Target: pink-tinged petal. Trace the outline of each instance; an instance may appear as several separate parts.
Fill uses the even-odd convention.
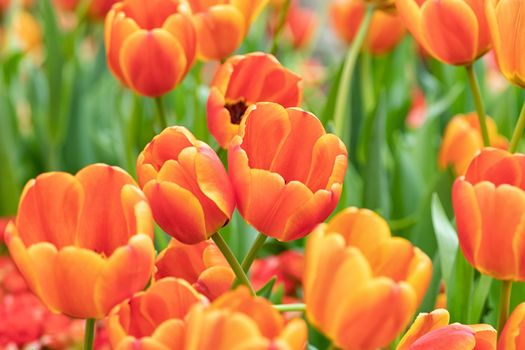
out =
[[[139,234],[131,238],[128,245],[117,248],[109,258],[105,264],[101,272],[95,288],[94,294],[98,307],[106,314],[114,306],[130,296],[134,293],[143,289],[151,278],[153,271],[155,251],[151,238],[143,234]]]
[[[206,239],[206,231],[204,213],[200,203],[192,193],[176,184],[165,181],[164,182],[150,181],[144,188],[144,192],[149,200],[155,220],[162,229],[180,241],[187,244],[194,244]]]
[[[476,345],[475,350],[495,350],[497,341],[497,332],[491,325],[485,324],[479,324],[475,325],[468,325],[474,331],[474,335],[476,340]]]
[[[420,338],[426,334],[434,330],[447,326],[449,322],[450,316],[447,310],[443,309],[438,309],[428,313],[420,313],[409,329],[399,343],[396,350],[409,350],[411,345]]]
[[[170,350],[170,348],[151,338],[150,337],[142,338],[139,340],[132,337],[126,337],[116,346],[115,350]]]
[[[467,326],[457,324],[453,324],[438,329],[426,334],[413,343],[409,350],[425,350],[429,349],[442,350],[455,350],[476,349],[476,342],[473,331]]]
[[[478,35],[479,25],[476,17],[472,9],[464,1],[450,0],[431,0],[424,3],[421,9],[421,33],[432,52],[435,57],[446,63],[456,65],[467,64],[475,60],[478,54]]]
[[[170,34],[166,31],[161,29],[154,29],[150,31],[140,30],[131,35],[124,43],[120,51],[119,60],[126,83],[129,86],[143,95],[150,97],[158,97],[172,90],[175,86],[182,78],[187,70],[188,64],[185,53],[180,43]]]

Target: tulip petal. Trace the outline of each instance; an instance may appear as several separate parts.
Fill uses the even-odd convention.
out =
[[[453,324],[438,329],[426,334],[413,343],[409,350],[425,350],[429,349],[440,350],[454,350],[477,349],[474,333],[468,326],[457,324]]]
[[[347,165],[347,154],[346,149],[341,140],[334,135],[327,134],[322,136],[315,142],[312,153],[312,158],[308,174],[305,183],[312,191],[316,191],[320,189],[329,189],[335,183],[343,183]]]
[[[41,242],[49,242],[56,246],[61,247],[74,244],[74,235],[77,225],[79,209],[83,198],[82,188],[74,176],[66,173],[48,173],[39,176],[27,184],[24,190],[19,207],[16,226],[20,236],[26,246]]]
[[[456,222],[457,232],[461,249],[466,259],[474,266],[476,266],[476,253],[480,245],[482,230],[482,220],[480,211],[477,204],[476,194],[472,185],[462,178],[458,178],[455,182],[453,187],[452,196],[454,211],[456,218]]]
[[[421,9],[421,33],[425,40],[431,48],[432,53],[439,59],[446,63],[458,65],[470,63],[478,56],[478,35],[479,25],[476,17],[473,11],[464,1],[450,0],[431,0],[424,3]]]
[[[438,309],[428,313],[420,313],[409,329],[399,343],[396,350],[409,350],[412,344],[420,338],[426,334],[434,330],[447,326],[449,322],[450,316],[447,310],[443,309]]]
[[[170,34],[166,31],[161,29],[154,29],[150,31],[140,30],[131,35],[124,43],[119,54],[120,64],[126,83],[132,88],[142,94],[149,97],[158,97],[170,91],[182,78],[187,69],[188,64],[185,53],[180,43]]]
[[[184,345],[185,335],[185,325],[183,320],[177,319],[170,319],[163,323],[158,327],[157,327],[152,335],[152,338],[165,346],[170,349],[183,349]]]
[[[132,237],[127,246],[118,247],[109,258],[100,273],[100,276],[97,282],[94,293],[99,309],[107,313],[114,305],[129,297],[134,293],[144,288],[150,279],[153,269],[155,251],[151,238],[143,234],[139,234]]]
[[[196,13],[193,18],[197,34],[197,52],[199,57],[204,60],[219,60],[226,57],[236,50],[241,43],[244,36],[246,23],[240,11],[232,5],[216,5],[209,8],[206,12]]]
[[[161,182],[155,181],[150,181],[143,189],[149,200],[155,220],[162,229],[183,243],[190,244],[194,244],[207,239],[206,232],[204,213],[200,203],[196,197],[189,191],[174,183],[165,181]],[[179,214],[174,218],[173,213]]]
[[[186,69],[183,74],[185,75],[192,65],[196,55],[196,33],[190,16],[176,13],[170,16],[163,24],[162,28],[171,34],[179,43],[183,49],[186,57]]]

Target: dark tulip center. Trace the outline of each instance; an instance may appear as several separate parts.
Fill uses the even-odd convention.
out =
[[[231,123],[234,124],[239,125],[246,110],[247,110],[248,106],[244,100],[240,100],[234,103],[227,103],[225,104],[225,108],[229,111],[230,115]]]

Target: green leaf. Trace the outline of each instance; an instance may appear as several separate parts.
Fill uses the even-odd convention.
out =
[[[449,284],[454,267],[455,259],[458,249],[458,240],[456,232],[450,223],[447,217],[437,194],[434,194],[432,198],[432,220],[436,236],[439,252],[442,272],[445,283]]]
[[[267,283],[256,292],[257,295],[264,298],[269,299],[270,299],[272,292],[272,290],[277,280],[277,276],[273,276]]]
[[[492,284],[493,279],[491,277],[484,275],[480,275],[475,286],[473,295],[472,300],[470,305],[471,307],[469,311],[468,323],[471,324],[479,323],[481,320],[482,313],[488,297]]]

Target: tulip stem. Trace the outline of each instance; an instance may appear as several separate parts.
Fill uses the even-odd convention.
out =
[[[359,53],[362,47],[370,26],[371,20],[375,9],[372,5],[368,5],[365,15],[360,25],[358,32],[353,41],[347,53],[344,64],[337,93],[337,97],[335,105],[334,116],[334,126],[336,135],[343,139],[343,136],[346,107],[349,101],[349,96],[352,79],[355,66]]]
[[[293,304],[282,304],[274,305],[273,307],[277,310],[281,312],[304,312],[306,309],[306,305],[303,303],[297,303]]]
[[[524,102],[518,121],[514,130],[510,145],[509,146],[509,152],[511,153],[515,153],[518,147],[519,142],[523,134],[525,127],[525,104]]]
[[[278,50],[279,38],[282,31],[284,27],[289,10],[291,4],[291,0],[285,0],[285,2],[279,16],[277,27],[275,29],[271,48],[270,53],[275,56]]]
[[[477,111],[480,127],[481,129],[483,142],[485,147],[490,147],[490,140],[487,127],[485,111],[483,101],[482,99],[478,81],[475,74],[472,63],[466,66],[469,83],[474,99],[475,106]]]
[[[219,232],[218,232],[211,236],[211,237],[218,247],[229,264],[233,271],[236,276],[236,280],[239,280],[241,284],[243,284],[249,288],[251,295],[256,295],[246,274],[231,250],[226,242],[222,237]]]
[[[499,334],[500,334],[504,327],[509,315],[509,310],[511,295],[512,285],[512,281],[502,281],[502,287],[500,297],[498,326]]]
[[[261,233],[259,233],[249,250],[247,254],[243,260],[241,265],[244,272],[247,273],[256,257],[258,252],[262,246],[263,246],[267,238],[268,237]],[[234,287],[239,285],[241,281],[237,278],[234,282],[233,285]]]
[[[95,330],[95,324],[96,320],[94,319],[86,319],[85,327],[84,342],[84,350],[91,350],[93,349]]]
[[[161,131],[167,128],[168,126],[165,109],[163,103],[162,98],[161,96],[154,98],[155,102],[157,111],[158,121]]]

